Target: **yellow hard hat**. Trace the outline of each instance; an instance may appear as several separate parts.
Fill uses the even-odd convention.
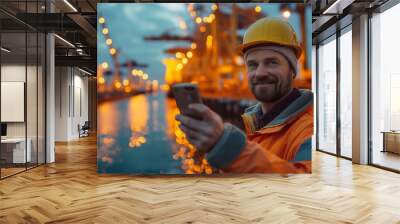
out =
[[[287,22],[283,20],[275,18],[268,18],[266,17],[256,21],[247,30],[244,35],[243,42],[237,49],[243,54],[248,49],[254,46],[259,45],[277,45],[284,46],[292,48],[295,52],[298,59],[302,53],[302,49],[298,42],[296,34],[294,30],[291,25]]]

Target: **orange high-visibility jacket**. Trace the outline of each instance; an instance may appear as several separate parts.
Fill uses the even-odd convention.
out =
[[[311,173],[311,138],[313,134],[313,95],[311,91],[305,90],[299,90],[301,95],[291,103],[277,116],[263,128],[256,130],[256,120],[255,115],[257,110],[261,110],[261,105],[257,104],[247,109],[242,116],[246,130],[246,134],[238,128],[228,123],[224,123],[224,133],[213,148],[206,157],[210,165],[225,172],[244,173]]]

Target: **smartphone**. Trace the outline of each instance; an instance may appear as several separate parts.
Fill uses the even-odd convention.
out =
[[[176,84],[172,86],[172,92],[175,99],[178,107],[181,113],[181,114],[199,119],[202,119],[200,118],[195,116],[191,111],[188,106],[193,103],[202,103],[197,84],[187,83],[179,83],[181,84]]]

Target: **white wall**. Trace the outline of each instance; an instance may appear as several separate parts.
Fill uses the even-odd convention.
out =
[[[68,110],[68,99],[69,101],[68,90],[69,85],[68,68],[66,67],[56,67],[55,70],[55,141],[68,141],[68,115],[69,117]]]
[[[56,67],[56,73],[55,71],[56,80],[55,87],[56,85],[55,98],[55,125],[56,129],[55,136],[55,141],[67,141],[79,138],[78,128],[78,124],[83,125],[88,119],[88,78],[84,76],[84,74],[75,68],[69,67]]]
[[[20,81],[25,82],[25,65],[2,65],[1,68],[1,80],[4,81]],[[28,69],[29,71],[29,66]]]
[[[72,136],[74,136],[78,137],[78,130],[77,128],[78,124],[83,125],[85,121],[88,121],[88,78],[86,77],[80,76],[84,73],[78,73],[79,75],[76,75],[77,70],[75,70],[74,81],[73,86],[74,84],[74,90],[73,94],[74,102],[72,125],[72,133],[71,131]]]

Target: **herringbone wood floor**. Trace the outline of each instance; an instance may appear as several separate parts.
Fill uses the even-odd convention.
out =
[[[96,170],[96,139],[92,137],[67,144],[58,144],[56,148],[57,163],[40,167],[7,179],[0,181],[0,223],[178,223],[374,223],[400,223],[400,175],[368,166],[351,165],[351,162],[318,152],[313,153],[313,175],[294,175],[287,177],[276,175],[237,175],[205,177],[155,176],[97,175]]]

